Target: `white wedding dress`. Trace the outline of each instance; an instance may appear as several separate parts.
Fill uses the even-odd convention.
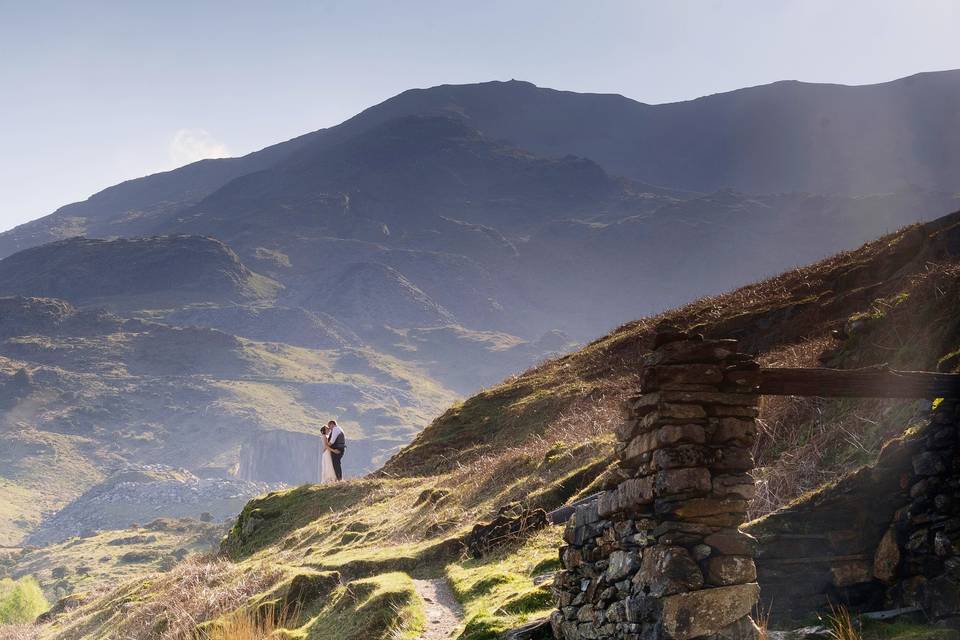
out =
[[[321,449],[320,468],[320,483],[323,484],[337,481],[332,461],[331,453],[324,445],[322,441],[320,444]],[[327,436],[321,436],[321,438],[325,440]]]

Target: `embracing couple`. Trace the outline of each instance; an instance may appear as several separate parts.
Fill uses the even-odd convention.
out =
[[[323,448],[321,455],[320,484],[342,480],[342,472],[341,461],[345,451],[345,436],[343,431],[337,424],[335,420],[330,420],[321,430],[321,444]]]

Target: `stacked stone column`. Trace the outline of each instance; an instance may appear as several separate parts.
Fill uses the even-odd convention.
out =
[[[561,556],[564,568],[554,583],[559,606],[551,618],[555,636],[567,640],[614,638],[640,640],[707,638],[752,639],[756,630],[749,616],[759,597],[754,560],[755,540],[737,528],[745,521],[748,502],[754,495],[751,448],[756,435],[758,365],[751,357],[738,353],[735,340],[711,340],[666,328],[657,335],[655,349],[645,360],[640,393],[629,400],[625,418],[616,430],[619,473],[615,486],[602,494],[596,502],[579,508],[568,524]]]
[[[922,449],[911,457],[911,473],[907,482],[910,503],[895,515],[894,521],[878,548],[875,558],[875,575],[893,584],[888,594],[891,606],[907,607],[918,606],[933,620],[948,620],[960,627],[960,432],[960,402],[945,399],[932,414],[930,423],[922,433]]]

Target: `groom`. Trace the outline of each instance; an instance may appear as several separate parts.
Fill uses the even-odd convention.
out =
[[[338,481],[342,479],[342,470],[341,461],[345,451],[345,436],[343,431],[337,424],[335,420],[330,420],[327,425],[329,436],[329,443],[327,446],[330,451],[335,474]]]

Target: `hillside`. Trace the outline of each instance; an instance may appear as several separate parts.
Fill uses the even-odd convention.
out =
[[[56,298],[0,298],[0,399],[4,410],[0,431],[0,482],[5,488],[0,533],[3,544],[14,544],[114,470],[129,464],[166,464],[191,470],[204,478],[222,478],[235,471],[240,448],[259,432],[278,429],[309,434],[335,412],[350,430],[356,447],[351,473],[373,468],[378,457],[402,444],[455,395],[414,368],[380,353],[348,344],[299,346],[261,342],[202,327],[182,327],[80,307]],[[143,516],[132,511],[112,525],[125,526]],[[178,505],[158,506],[154,516],[174,513]],[[291,469],[292,481],[312,478],[302,470]]]
[[[511,378],[621,324],[811,262],[898,228],[958,209],[951,136],[930,137],[931,126],[949,130],[959,76],[947,71],[864,88],[778,83],[671,105],[643,105],[620,97],[563,93],[517,82],[437,87],[403,93],[340,124],[238,159],[212,160],[124,183],[0,236],[0,403],[1,542],[16,544],[59,523],[57,513],[126,467],[159,464],[182,469],[202,480],[299,483],[316,480],[317,426],[334,416],[347,428],[351,444],[348,474],[359,477],[386,462],[456,399],[489,388],[443,415],[383,470],[396,477],[451,470],[500,446],[520,446],[561,416],[608,411],[632,380],[628,357],[644,348],[649,322],[627,326],[583,351]],[[782,299],[758,289],[756,323],[802,331],[749,346],[774,357],[809,358],[828,341],[824,319],[810,310],[821,303],[836,329],[876,291],[847,293],[849,275],[835,281],[786,283]],[[816,465],[791,470],[772,463],[766,509],[830,476]],[[749,305],[737,298],[717,333],[750,332]],[[714,320],[719,312],[694,302],[676,318],[684,325]],[[143,515],[130,505],[128,514],[111,514],[109,526],[124,526]],[[167,503],[155,515],[182,515],[177,504]],[[874,278],[885,281],[894,273],[878,266]],[[884,426],[861,449],[874,448]],[[938,160],[903,150],[920,148]]]
[[[279,288],[278,284],[247,269],[235,253],[221,242],[211,238],[183,236],[165,236],[148,238],[105,240],[73,238],[29,249],[0,260],[0,295],[57,298],[84,304],[109,304],[121,298],[149,299],[153,305],[174,305],[200,301],[225,301],[242,302],[275,298]]]
[[[40,630],[66,638],[96,637],[103,629],[130,630],[149,611],[173,626],[184,623],[178,608],[196,606],[186,597],[175,596],[176,586],[209,574],[204,590],[224,595],[222,608],[205,614],[211,617],[273,598],[301,605],[299,614],[284,623],[298,637],[366,638],[417,637],[426,624],[419,580],[441,577],[449,580],[466,613],[457,635],[462,640],[488,638],[550,610],[555,604],[543,576],[556,570],[560,531],[554,526],[471,559],[462,548],[474,523],[491,518],[504,506],[518,500],[528,507],[553,508],[601,487],[613,458],[611,430],[618,420],[620,401],[635,388],[639,357],[650,348],[653,327],[663,321],[716,336],[736,336],[743,347],[768,364],[854,366],[882,363],[907,369],[955,368],[960,331],[956,302],[960,297],[960,216],[959,212],[926,225],[916,225],[808,267],[624,326],[581,350],[516,376],[450,409],[374,476],[330,487],[312,486],[270,494],[249,503],[221,547],[233,563],[201,570],[187,563],[146,586],[139,582],[119,586]],[[915,402],[788,399],[765,401],[761,408],[762,433],[756,444],[758,493],[750,509],[758,516],[875,458],[883,441],[902,434],[921,413]],[[229,575],[230,597],[217,576]]]

